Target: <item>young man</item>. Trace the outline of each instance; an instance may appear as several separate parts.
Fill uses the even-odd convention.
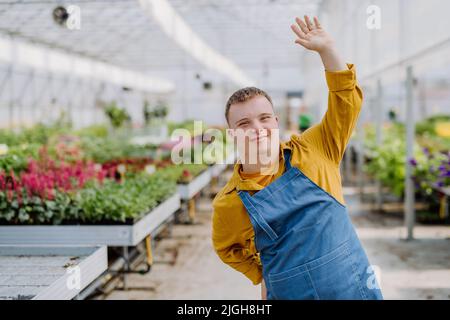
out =
[[[265,92],[256,88],[244,88],[231,95],[226,107],[226,119],[235,138],[247,133],[251,138],[240,149],[240,160],[235,166],[233,176],[215,198],[213,204],[214,208],[212,240],[215,250],[222,261],[248,277],[255,285],[261,283],[262,299],[383,299],[367,258],[348,216],[343,197],[339,167],[345,149],[357,121],[362,102],[362,91],[357,85],[354,65],[345,65],[337,53],[332,39],[321,26],[317,18],[312,22],[306,15],[304,20],[296,18],[296,24],[290,27],[298,37],[295,42],[309,50],[316,51],[322,59],[329,91],[328,110],[320,123],[310,128],[300,135],[293,135],[288,142],[275,144],[269,163],[247,161],[249,156],[248,143],[255,143],[257,156],[266,151],[263,146],[278,141],[278,118],[274,113],[271,99]]]

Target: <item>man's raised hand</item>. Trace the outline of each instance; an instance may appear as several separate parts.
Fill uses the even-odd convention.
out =
[[[309,50],[318,52],[322,60],[324,66],[327,71],[337,71],[346,70],[347,66],[340,57],[335,47],[334,41],[330,35],[323,29],[317,17],[314,17],[314,24],[309,17],[305,15],[303,20],[297,17],[296,20],[296,24],[291,25],[291,28],[297,36],[296,43]]]
[[[333,48],[334,42],[330,35],[323,29],[317,17],[314,17],[314,22],[311,21],[309,17],[305,15],[303,20],[297,17],[296,19],[296,24],[291,25],[291,28],[297,36],[295,43],[299,44],[307,49],[315,51],[320,53],[329,49]]]

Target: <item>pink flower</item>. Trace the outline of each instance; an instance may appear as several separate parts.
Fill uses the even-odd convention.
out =
[[[0,175],[0,190],[5,190],[6,187],[5,182],[4,174],[2,172]]]
[[[52,189],[47,189],[46,198],[46,199],[50,200],[54,200],[54,190]]]

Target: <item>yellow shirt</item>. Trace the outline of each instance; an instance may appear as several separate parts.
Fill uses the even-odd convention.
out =
[[[247,212],[238,195],[236,190],[248,190],[252,193],[262,189],[269,184],[284,172],[284,156],[282,150],[287,148],[291,150],[291,164],[297,167],[309,178],[341,203],[345,205],[339,168],[346,146],[356,125],[357,119],[361,108],[363,96],[362,91],[357,84],[354,65],[348,64],[348,70],[332,72],[325,71],[329,92],[327,112],[320,123],[313,126],[299,135],[293,135],[288,142],[281,143],[280,150],[280,163],[278,173],[272,176],[245,175],[241,173],[241,164],[236,164],[231,179],[216,196],[213,202],[214,212],[213,216],[212,237],[214,249],[222,261],[243,274],[251,280],[254,285],[259,284],[262,279],[262,269],[254,239],[254,231]]]

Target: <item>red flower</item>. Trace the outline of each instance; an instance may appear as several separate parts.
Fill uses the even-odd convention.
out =
[[[182,171],[184,172],[182,173],[183,177],[190,177],[191,175],[191,173],[186,169]]]
[[[8,190],[7,193],[7,198],[9,202],[12,202],[13,198],[13,192],[12,190]]]
[[[1,173],[0,176],[0,190],[5,190],[6,186],[5,184],[5,180],[4,173]]]

